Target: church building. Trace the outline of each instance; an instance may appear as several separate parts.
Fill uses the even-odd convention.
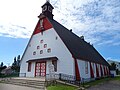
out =
[[[97,78],[104,77],[109,75],[109,67],[108,69],[109,64],[106,61],[99,53],[94,47],[84,40],[84,37],[80,37],[75,34],[70,30],[69,30],[65,27],[55,20],[54,20],[53,16],[54,16],[52,12],[53,12],[54,7],[51,5],[49,1],[45,1],[47,2],[42,6],[42,12],[38,17],[39,19],[37,24],[32,35],[24,52],[21,61],[20,71],[20,75],[21,77],[24,73],[26,77],[41,77],[41,76],[45,77],[50,73],[49,66],[49,65],[53,65],[55,74],[63,74],[75,76],[76,81],[77,80],[81,80],[82,78],[87,79]]]

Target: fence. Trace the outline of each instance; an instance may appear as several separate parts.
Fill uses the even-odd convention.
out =
[[[15,72],[17,73],[5,74],[0,74],[0,78],[13,77],[26,77],[26,73],[21,73]]]

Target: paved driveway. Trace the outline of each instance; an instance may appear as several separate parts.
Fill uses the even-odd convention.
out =
[[[0,83],[0,90],[41,90],[39,89],[32,88],[28,87],[20,86],[15,85],[7,84]]]
[[[109,81],[95,86],[93,86],[87,89],[88,90],[120,90],[120,81]]]

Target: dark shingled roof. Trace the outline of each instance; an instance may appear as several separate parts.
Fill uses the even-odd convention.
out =
[[[52,19],[52,20],[48,18],[51,23],[53,26],[53,27],[58,34],[69,50],[72,54],[74,58],[75,58],[88,61],[101,64],[109,66],[107,65],[109,65],[106,60],[102,57],[94,47],[88,43],[72,32],[56,21]]]

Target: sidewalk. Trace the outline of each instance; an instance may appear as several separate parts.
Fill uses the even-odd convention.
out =
[[[8,84],[7,84],[0,83],[0,90],[41,90],[39,89],[27,87],[14,85]]]

